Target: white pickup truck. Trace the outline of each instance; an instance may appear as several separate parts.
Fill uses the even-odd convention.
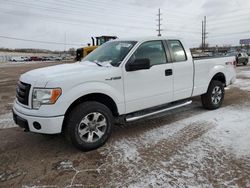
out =
[[[78,148],[82,150],[90,150],[99,147],[105,143],[111,134],[112,127],[116,121],[130,122],[190,104],[192,97],[201,95],[201,100],[204,107],[212,110],[220,107],[224,98],[224,87],[234,82],[236,75],[234,65],[235,57],[216,58],[193,60],[190,51],[181,40],[175,38],[151,37],[152,38],[116,40],[105,43],[90,54],[80,62],[73,63],[54,66],[33,70],[21,75],[20,79],[17,86],[17,93],[13,108],[13,116],[16,124],[28,131],[47,134],[56,134],[64,132],[69,140]]]

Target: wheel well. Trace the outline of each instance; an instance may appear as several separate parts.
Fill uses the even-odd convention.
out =
[[[224,74],[220,72],[221,73],[218,73],[215,75],[214,76],[212,79],[212,80],[216,80],[222,82],[225,87],[226,85],[226,79]]]
[[[83,102],[88,101],[94,101],[99,102],[107,106],[111,111],[114,116],[118,116],[119,115],[118,110],[116,104],[112,98],[107,95],[100,93],[95,93],[91,94],[88,94],[81,97],[74,101],[67,110],[65,114],[65,116],[77,105]]]
[[[74,107],[83,102],[88,101],[94,101],[99,102],[107,106],[111,111],[114,117],[118,117],[119,115],[118,110],[116,104],[112,98],[107,95],[100,93],[92,93],[94,94],[89,94],[81,97],[76,100],[70,105],[65,114],[65,117],[63,123],[63,127],[62,131],[64,131],[65,125],[66,122],[69,114],[73,109]]]

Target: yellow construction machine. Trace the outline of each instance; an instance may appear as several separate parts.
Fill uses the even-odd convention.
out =
[[[117,38],[116,36],[101,36],[97,37],[91,37],[92,41],[92,47],[89,43],[88,46],[82,48],[78,48],[76,51],[76,60],[79,61],[84,57],[86,56],[94,50],[99,46],[106,42],[110,40],[113,40]],[[96,38],[96,43],[95,41]]]

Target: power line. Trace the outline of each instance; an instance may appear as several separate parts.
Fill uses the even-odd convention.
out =
[[[54,13],[56,9],[56,12],[63,14],[69,14],[69,11],[72,16],[72,13],[82,13],[82,11],[79,6],[79,5],[84,7],[84,11],[89,10],[90,10],[92,14],[98,14],[98,11],[97,13],[96,9],[103,8],[102,5],[101,7],[99,2],[96,7],[92,5],[91,9],[88,8],[90,4],[94,4],[93,3],[92,1],[84,4],[76,4],[77,2],[74,1],[74,2],[63,1],[57,2],[57,6],[56,8],[52,7],[45,7],[40,5],[27,3],[24,2],[20,4],[20,2],[15,1],[11,0],[13,1],[8,1],[8,3],[16,3],[22,6],[25,4],[28,6],[33,6],[33,8],[35,8],[34,6],[36,6],[41,9],[42,7],[42,9],[46,8],[46,10],[52,9]],[[146,22],[144,18],[142,19],[135,18],[135,16],[137,17],[141,15],[142,14],[134,14],[134,16],[131,16],[131,14],[127,15],[129,14],[125,13],[126,18],[133,18],[133,20],[136,20]],[[64,9],[58,8],[58,4],[63,4],[61,3],[66,3],[67,6],[65,7],[70,7],[75,8],[75,10],[69,9]],[[177,16],[181,16],[182,14],[178,14],[178,15],[174,17],[169,17],[169,19],[175,19],[179,18]],[[43,0],[39,0],[39,2],[48,3],[51,5],[51,3],[42,1]],[[107,4],[105,4],[105,9],[107,6]],[[119,14],[122,12],[119,10],[118,14],[119,12]],[[81,11],[75,11],[76,9]],[[112,9],[112,12],[114,12],[114,9]],[[166,12],[166,14],[169,14],[169,12]],[[120,15],[116,14],[118,16],[122,16]],[[76,15],[80,15],[78,14],[73,14]],[[178,19],[182,19],[184,18],[180,18]],[[187,15],[185,14],[183,14],[183,15]],[[81,3],[83,3],[82,1]],[[75,6],[77,5],[77,7]]]
[[[79,23],[88,23],[94,25],[98,25],[103,24],[115,27],[119,26],[123,27],[126,26],[126,25],[122,24],[105,23],[98,21],[92,21],[85,19],[78,19]],[[152,28],[142,27],[128,25],[127,24],[127,27],[131,27],[143,29],[148,29],[152,30]],[[28,7],[36,8],[37,10],[37,7],[36,6],[28,5],[24,5],[20,4],[21,6]],[[46,10],[50,12],[52,12],[48,9],[43,7],[42,9],[42,7],[38,7],[39,9]],[[70,11],[72,12],[67,12],[67,14],[72,15],[77,15],[75,14],[71,13],[75,11]],[[63,13],[59,11],[59,12],[55,10],[53,10],[53,13]],[[78,16],[79,18],[79,13]],[[83,16],[82,14],[81,16]],[[65,21],[65,18],[64,19]]]
[[[74,0],[74,2],[71,1],[70,3],[80,3],[77,5],[81,5],[80,4],[84,7],[89,6],[93,6],[97,5],[97,6],[101,5],[101,7],[111,7],[112,11],[114,7],[112,6],[108,6],[110,5],[106,3],[98,0],[97,1],[93,0],[92,1],[88,1],[87,0],[88,4],[85,3],[80,0],[81,1]],[[165,10],[167,15],[171,15],[171,14],[173,15],[184,16],[186,17],[188,16],[192,17],[199,16],[201,15],[192,15],[189,13],[181,11],[175,10],[173,14],[173,12],[170,13],[170,10],[164,9]],[[128,7],[128,9],[132,7],[138,9],[142,9],[142,6],[138,6],[136,7],[132,5],[126,4],[126,3],[124,4],[125,1],[122,2],[122,3],[118,1],[114,1],[113,3],[112,1],[112,5],[116,5],[124,7]],[[152,13],[147,11],[148,15],[149,14]],[[144,10],[145,12],[145,7]],[[141,15],[140,13],[139,15]]]
[[[40,9],[48,11],[53,11],[53,13],[58,13],[66,15],[66,14],[71,15],[82,15],[83,12],[80,6],[83,6],[84,10],[84,11],[88,10],[93,14],[99,15],[103,15],[103,14],[96,11],[96,9],[99,9],[104,7],[100,6],[100,3],[95,7],[88,8],[90,3],[82,5],[77,4],[78,6],[76,7],[75,1],[73,2],[67,2],[61,1],[56,4],[58,6],[56,7],[51,7],[51,2],[49,7],[47,6],[42,6],[40,5],[23,2],[22,3],[17,1],[12,0],[7,2],[8,3],[20,6],[32,8]],[[120,14],[122,13],[119,9],[118,12],[114,12],[114,10],[112,6],[111,8],[110,8],[113,13],[119,13],[115,15],[117,16],[121,16],[126,19],[128,18],[138,21],[152,24],[144,18],[137,18],[143,14],[137,14],[133,13],[128,14],[126,11],[123,15]],[[58,8],[59,3],[60,4],[62,5],[62,3],[66,3],[67,6],[63,5],[63,7],[70,7],[74,9],[66,9]],[[172,19],[177,19],[179,18],[177,16],[172,17],[174,18],[169,18]],[[39,0],[39,2],[45,3],[49,3],[48,2],[46,2]],[[178,14],[178,16],[181,16],[181,14]],[[107,6],[108,5],[105,5],[105,9]],[[179,19],[183,19],[184,18],[180,18]]]
[[[94,8],[88,8],[88,4],[87,4],[83,7],[84,9],[84,13],[81,8],[80,6],[76,7],[72,6],[73,2],[69,5],[66,6],[64,4],[63,8],[57,5],[62,3],[58,2],[56,7],[51,6],[51,4],[52,3],[46,4],[50,6],[38,5],[36,2],[35,4],[23,2],[22,3],[17,1],[11,0],[12,1],[8,1],[8,3],[24,7],[28,8],[32,8],[44,10],[49,12],[58,13],[64,15],[66,15],[81,16],[83,19],[85,14],[87,14],[86,11],[90,12],[90,14],[93,14],[103,16],[103,13],[95,10],[99,9],[104,8],[99,5]],[[152,22],[150,22],[144,18],[137,18],[142,15],[141,14],[137,14],[131,15],[132,14],[125,13],[122,15],[121,16],[121,11],[118,10],[116,13],[116,16],[120,16],[123,18],[129,19],[133,19],[133,23],[135,21],[139,21],[142,23],[148,23],[152,24]],[[112,10],[113,14],[115,13],[114,10]],[[86,19],[83,21],[87,21]],[[66,7],[68,8],[65,9],[65,7]],[[48,2],[43,2],[46,3]]]
[[[250,30],[245,31],[239,32],[224,33],[219,34],[210,36],[210,38],[215,38],[227,36],[231,35],[246,34],[250,34]]]
[[[220,11],[220,16],[223,17],[229,18],[232,17],[236,17],[250,15],[249,13],[249,9],[233,9],[235,10],[228,11],[221,13]],[[218,20],[218,15],[214,14],[216,15],[213,15],[209,16],[213,18],[210,18],[212,20],[210,21],[217,20]],[[239,13],[235,13],[238,12],[243,13],[245,14],[235,15]],[[248,10],[245,12],[243,12],[243,10]],[[212,17],[216,17],[214,18]]]
[[[64,45],[69,45],[78,46],[82,44],[70,43],[55,42],[49,41],[45,41],[35,40],[20,38],[6,36],[0,35],[0,38],[8,39],[13,40],[23,41],[37,43],[51,44]]]
[[[102,25],[109,26],[117,28],[117,26],[123,27],[129,27],[133,29],[147,30],[151,30],[154,28],[150,27],[145,27],[128,25],[124,25],[104,23],[88,21],[76,19],[68,18],[64,18],[56,16],[50,16],[42,14],[36,13],[32,13],[33,15],[38,16],[44,18],[53,19],[49,22],[58,23],[69,25],[75,25],[79,27],[83,27],[83,22],[85,26],[86,25],[92,25],[96,26]],[[188,30],[183,29],[179,30],[173,29],[168,29],[168,31],[177,32],[179,33],[184,31],[185,33],[189,33],[198,34],[199,32]],[[12,13],[8,12],[1,11],[0,13],[4,14],[13,15]],[[20,14],[20,16],[24,16],[26,15]],[[0,7],[0,9],[4,10],[6,9],[4,9]]]
[[[52,18],[58,20],[58,19],[60,20],[64,20],[64,21],[66,20],[70,22],[72,22],[72,21],[76,23],[79,23],[83,25],[87,24],[97,26],[101,25],[104,26],[104,25],[107,26],[118,27],[116,26],[125,27],[129,27],[139,29],[141,29],[146,30],[144,29],[152,30],[153,28],[154,27],[149,27],[137,26],[121,24],[105,23],[97,21],[91,21],[83,19],[71,19],[73,18],[68,19],[56,16],[52,16],[44,15],[36,13],[33,13],[33,15],[41,16],[43,17]],[[13,15],[13,13],[9,13],[5,12],[6,14],[10,14]],[[1,10],[1,6],[0,8]],[[57,20],[56,22],[58,22]]]
[[[138,25],[134,26],[126,24],[127,25],[121,24],[117,24],[113,22],[111,23],[104,23],[100,20],[96,21],[91,21],[87,19],[83,19],[83,15],[88,13],[85,12],[92,11],[92,14],[96,14],[103,15],[103,13],[98,13],[97,9],[101,9],[105,5],[106,11],[111,11],[116,16],[122,16],[120,17],[126,16],[126,18],[131,19],[138,21],[142,19],[133,17],[133,15],[137,15],[141,17],[142,14],[137,14],[133,13],[124,15],[124,9],[120,10],[119,9],[115,10],[110,6],[104,2],[90,1],[84,3],[81,1],[61,1],[57,2],[57,7],[46,6],[42,6],[38,4],[31,3],[12,1],[7,1],[7,3],[11,2],[16,6],[21,6],[25,8],[27,7],[31,7],[30,11],[37,11],[37,9],[48,11],[50,13],[57,13],[61,15],[52,17],[48,14],[44,15],[45,14],[40,14],[34,13],[34,15],[38,15],[45,18],[56,19],[52,22],[56,23],[60,23],[73,25],[74,23],[79,23],[81,24],[74,24],[83,27],[86,24],[98,26],[110,26],[115,27],[119,26],[123,27],[129,27],[132,29],[153,30],[153,27],[147,27]],[[227,17],[222,19],[218,19],[214,21],[210,25],[215,25],[213,26],[225,24],[229,18]],[[194,34],[199,32],[183,30],[184,27],[178,30],[172,29],[167,29],[167,31],[177,32],[182,33],[180,32],[189,33],[187,32]],[[161,34],[162,29],[161,24],[162,15],[158,15],[158,34]],[[65,16],[67,15],[72,15],[77,16],[81,15],[82,17],[81,19],[63,18],[59,16]],[[168,26],[170,24],[169,19],[183,19],[177,16],[186,16],[184,14],[179,14],[174,17],[168,17]],[[173,29],[179,22],[171,22],[175,24],[173,24]],[[151,22],[144,21],[148,19],[143,18],[144,23],[151,23]],[[41,0],[37,0],[44,3],[52,4]],[[136,10],[142,10],[142,7],[137,7]],[[238,22],[239,18],[232,19]],[[119,5],[119,3],[115,1],[115,5]],[[220,24],[216,22],[223,22],[221,21],[227,20]],[[8,14],[14,15],[10,11]],[[40,43],[45,41],[36,41]],[[126,5],[131,7],[133,5]],[[168,11],[166,14],[170,15]],[[205,31],[205,38],[207,34]],[[65,21],[67,22],[62,22],[61,20]],[[229,26],[223,26],[224,28]],[[209,30],[213,30],[210,28],[209,26]],[[237,34],[236,32],[231,34]],[[220,34],[219,37],[223,37]],[[107,10],[106,6],[109,7]],[[148,12],[147,10],[143,13]],[[18,13],[21,14],[19,10]],[[59,44],[64,44],[63,42]],[[120,3],[120,5],[124,5]],[[66,7],[66,9],[63,8]],[[161,14],[161,12],[158,13]],[[210,19],[209,22],[210,24]]]
[[[76,15],[80,15],[78,14],[72,14],[72,12],[75,13],[76,13],[76,12],[72,10],[73,11],[68,11],[65,9],[60,9],[56,8],[56,9],[52,7],[45,7],[37,6],[39,8],[43,10],[50,11],[51,13],[52,9],[54,14],[55,10],[58,10],[55,12],[59,12],[58,13],[66,15],[67,14]],[[34,9],[36,6],[37,5],[32,4],[27,4],[28,7],[32,6]],[[99,23],[95,22],[90,22],[92,23],[101,24],[98,22]],[[19,2],[13,1],[15,2],[11,2],[14,3],[21,3]],[[127,15],[126,16],[126,17],[127,18],[132,18]],[[82,20],[82,21],[87,22],[86,20]],[[135,18],[133,16],[133,22]],[[173,19],[175,18],[171,18],[171,17],[168,19]],[[145,21],[145,20],[145,18],[143,22],[147,23]],[[178,24],[178,22],[173,23],[176,24]],[[86,7],[83,9],[86,10]],[[153,29],[151,28],[146,28],[149,29]],[[191,31],[186,31],[189,32],[193,32]],[[44,1],[39,0],[42,2]],[[22,6],[26,7],[23,5],[22,5]],[[144,29],[146,29],[145,26]],[[48,2],[43,2],[46,3]],[[64,2],[67,3],[69,2]],[[150,23],[152,22],[147,22]],[[108,25],[107,23],[106,25]]]

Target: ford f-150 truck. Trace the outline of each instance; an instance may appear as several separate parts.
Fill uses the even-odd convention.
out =
[[[236,75],[234,65],[235,57],[213,58],[201,59],[193,60],[191,53],[183,41],[176,38],[152,37],[151,38],[129,39],[111,41],[104,44],[91,53],[80,62],[59,65],[33,70],[21,75],[17,85],[16,98],[13,108],[13,116],[16,124],[28,131],[46,134],[56,134],[64,132],[67,138],[78,148],[85,151],[94,149],[103,145],[111,135],[113,125],[117,122],[130,122],[190,104],[192,97],[201,95],[201,100],[204,107],[211,110],[219,108],[222,104],[224,97],[224,87],[234,82]]]

